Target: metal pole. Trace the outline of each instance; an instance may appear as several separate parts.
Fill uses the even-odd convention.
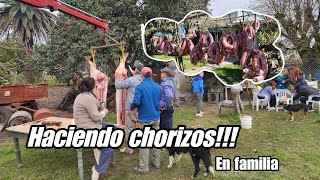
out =
[[[78,11],[82,13],[97,19],[98,20],[102,21],[104,20],[100,18],[91,14],[79,9],[68,4],[59,0],[56,1],[68,7]]]

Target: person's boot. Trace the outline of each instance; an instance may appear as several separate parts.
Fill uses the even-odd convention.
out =
[[[98,170],[95,169],[95,166],[92,166],[92,173],[91,180],[98,180],[99,178],[100,173],[96,171]]]
[[[95,160],[96,158],[97,165],[99,165],[99,161],[101,152],[99,149],[95,148],[93,149]]]

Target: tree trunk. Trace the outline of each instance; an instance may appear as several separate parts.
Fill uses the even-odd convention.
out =
[[[62,99],[60,103],[56,108],[57,110],[66,111],[72,113],[73,105],[75,99],[80,92],[79,91],[77,87],[74,87],[67,92],[67,93]],[[115,98],[116,90],[114,84],[109,84],[108,87],[108,89],[106,103],[107,108],[111,111],[115,111]]]
[[[33,69],[30,66],[28,61],[25,61],[24,66],[24,68],[25,72],[24,72],[26,80],[29,83],[33,83],[35,82],[34,73]],[[24,44],[28,55],[31,55],[32,53],[33,48],[34,44],[33,40],[32,38],[28,40],[26,37],[25,33],[26,33],[24,30],[23,41]]]

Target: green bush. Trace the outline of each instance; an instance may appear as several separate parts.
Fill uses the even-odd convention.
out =
[[[235,84],[240,83],[243,79],[244,74],[243,73],[242,69],[240,65],[227,65],[222,68],[218,68],[213,71],[216,73],[216,74],[224,83],[229,84]]]

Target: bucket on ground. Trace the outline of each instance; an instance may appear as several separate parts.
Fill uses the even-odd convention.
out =
[[[249,129],[252,128],[252,117],[245,115],[241,115],[240,117],[241,127],[245,129]]]

